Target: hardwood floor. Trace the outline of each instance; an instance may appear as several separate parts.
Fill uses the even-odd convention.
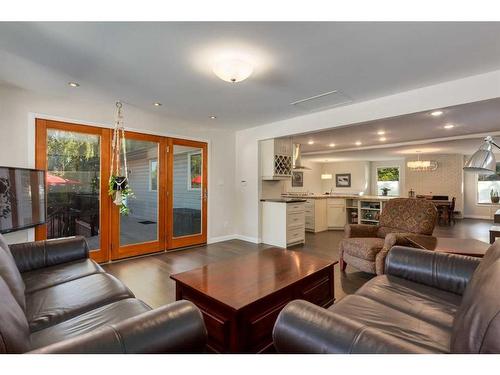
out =
[[[103,265],[106,271],[114,275],[127,285],[138,298],[155,308],[175,301],[175,285],[169,275],[189,270],[211,263],[240,256],[249,252],[261,250],[272,246],[261,244],[255,244],[238,240],[231,240],[218,243],[165,253],[165,252],[116,262]],[[306,244],[293,247],[291,250],[305,252],[330,259],[338,260],[338,245],[343,236],[343,231],[327,231],[314,234],[306,233]],[[474,238],[487,242],[489,238],[489,228],[493,222],[484,220],[464,219],[449,227],[436,227],[434,235],[443,237]],[[337,301],[346,295],[354,292],[362,285],[373,276],[356,270],[348,266],[345,273],[340,272],[338,265],[335,265],[335,297]]]

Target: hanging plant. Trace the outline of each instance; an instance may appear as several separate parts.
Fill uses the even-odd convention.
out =
[[[122,108],[122,103],[118,101],[116,105],[115,127],[113,132],[112,147],[112,155],[108,194],[113,198],[113,203],[118,206],[119,206],[120,214],[127,215],[130,213],[130,209],[128,205],[128,198],[135,196],[128,182],[128,175],[127,158],[125,134],[123,123]],[[123,154],[123,174],[120,160],[121,154]]]

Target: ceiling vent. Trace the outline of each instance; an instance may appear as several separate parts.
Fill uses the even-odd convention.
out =
[[[318,95],[303,99],[290,103],[290,104],[299,109],[307,111],[316,111],[348,104],[352,102],[352,98],[345,94],[339,90],[334,90],[329,92],[323,93]]]

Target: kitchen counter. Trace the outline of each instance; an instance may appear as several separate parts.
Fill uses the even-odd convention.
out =
[[[302,195],[284,194],[283,197],[286,198],[300,198],[305,200],[312,199],[325,199],[329,198],[348,199],[371,200],[378,200],[385,201],[399,197],[391,196],[381,196],[363,195],[359,195],[351,194],[353,195],[345,194],[334,194],[330,195],[328,194],[308,195],[306,196]]]
[[[291,198],[272,199],[261,199],[261,202],[266,202],[285,203],[299,203],[306,202],[307,199],[305,198],[301,198],[293,197]]]

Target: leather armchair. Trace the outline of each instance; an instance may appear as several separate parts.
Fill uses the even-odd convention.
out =
[[[322,308],[305,301],[297,300],[290,303],[280,312],[274,328],[273,335],[275,348],[282,353],[500,353],[500,300],[497,291],[500,280],[500,241],[488,250],[483,259],[396,246],[392,249],[386,259],[386,274],[373,278],[354,294],[346,297],[328,309]]]
[[[344,229],[344,238],[339,245],[340,264],[341,270],[345,270],[347,263],[364,272],[380,275],[384,273],[385,258],[390,249],[395,245],[410,246],[404,235],[408,234],[432,235],[437,218],[437,211],[433,203],[425,200],[404,198],[395,198],[386,202],[380,216],[379,225],[357,224],[347,224]]]

